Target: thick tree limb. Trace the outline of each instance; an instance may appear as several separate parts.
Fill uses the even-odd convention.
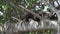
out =
[[[17,32],[15,33],[19,32],[23,32],[26,31],[24,32],[31,31],[35,31],[44,30],[51,29],[56,30],[58,28],[49,23],[51,25],[46,25],[46,23],[45,23],[43,28],[41,25],[34,27],[36,26],[31,26],[34,25],[34,24],[31,25],[26,23],[22,21],[19,22],[15,23],[7,23],[2,26],[0,26],[1,29],[2,27],[2,30],[0,32],[1,32],[5,31],[4,32],[9,34],[10,32],[10,34],[13,33]],[[47,22],[51,21],[49,20],[45,21]],[[22,22],[23,22],[23,23],[22,24]],[[35,23],[35,22],[34,21],[34,23]],[[26,24],[27,24],[27,25],[26,26]]]

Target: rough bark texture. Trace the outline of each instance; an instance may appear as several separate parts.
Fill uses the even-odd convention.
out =
[[[53,24],[49,22],[51,21],[47,20],[42,24],[40,25],[39,26],[37,25],[38,23],[37,21],[37,24],[35,23],[36,21],[32,20],[34,21],[33,24],[30,24],[30,21],[29,24],[23,21],[20,21],[16,23],[7,23],[2,26],[0,26],[0,28],[2,28],[0,31],[0,33],[10,34],[19,32],[23,32],[26,31],[24,32],[31,31],[36,31],[41,30],[52,29],[56,30],[57,28],[58,27]],[[42,21],[40,22],[42,23]],[[48,24],[48,25],[47,26],[47,24]]]

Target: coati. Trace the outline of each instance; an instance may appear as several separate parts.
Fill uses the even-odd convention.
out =
[[[25,21],[28,22],[30,18],[31,19],[32,19],[38,22],[40,22],[41,19],[40,19],[36,17],[30,13],[27,13],[25,17]],[[42,17],[42,14],[44,16],[48,14],[44,12],[39,12],[41,13],[37,13]]]
[[[41,19],[40,19],[36,17],[30,13],[27,13],[25,17],[25,21],[28,22],[30,18],[31,19],[32,19],[38,22],[40,22]],[[56,14],[57,13],[55,13],[49,17],[49,16],[46,15],[50,15],[44,12],[38,14],[42,17],[42,13],[44,18],[45,14],[50,20],[58,20],[58,18]]]

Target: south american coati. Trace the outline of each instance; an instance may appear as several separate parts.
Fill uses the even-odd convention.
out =
[[[40,22],[41,19],[38,18],[32,14],[28,12],[23,16],[22,15],[21,20],[23,20],[27,22],[30,20],[28,19],[32,19],[38,22]],[[42,12],[38,12],[40,13],[36,13],[42,17],[42,14],[44,16],[48,13]]]
[[[32,19],[38,22],[40,22],[41,19],[40,19],[36,17],[30,13],[27,13],[25,17],[25,21],[28,22],[30,18],[31,19]],[[51,20],[58,20],[58,18],[55,12],[54,14],[49,17],[47,17]],[[42,17],[42,13],[44,18],[45,15],[49,15],[47,13],[43,12],[38,14]],[[34,17],[35,17],[35,18],[34,19]]]
[[[25,21],[28,22],[30,18],[31,19],[32,19],[38,22],[40,22],[41,19],[40,19],[36,17],[30,13],[27,13],[25,17]],[[40,12],[42,13],[38,13],[42,18],[42,14],[44,16],[48,14],[44,12]]]

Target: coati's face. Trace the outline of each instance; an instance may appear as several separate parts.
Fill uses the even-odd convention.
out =
[[[43,12],[38,14],[44,18],[46,18],[50,20],[58,20],[58,17],[56,13],[51,13]]]
[[[52,20],[58,20],[58,17],[56,13],[55,13],[52,15],[51,16],[49,19]]]

